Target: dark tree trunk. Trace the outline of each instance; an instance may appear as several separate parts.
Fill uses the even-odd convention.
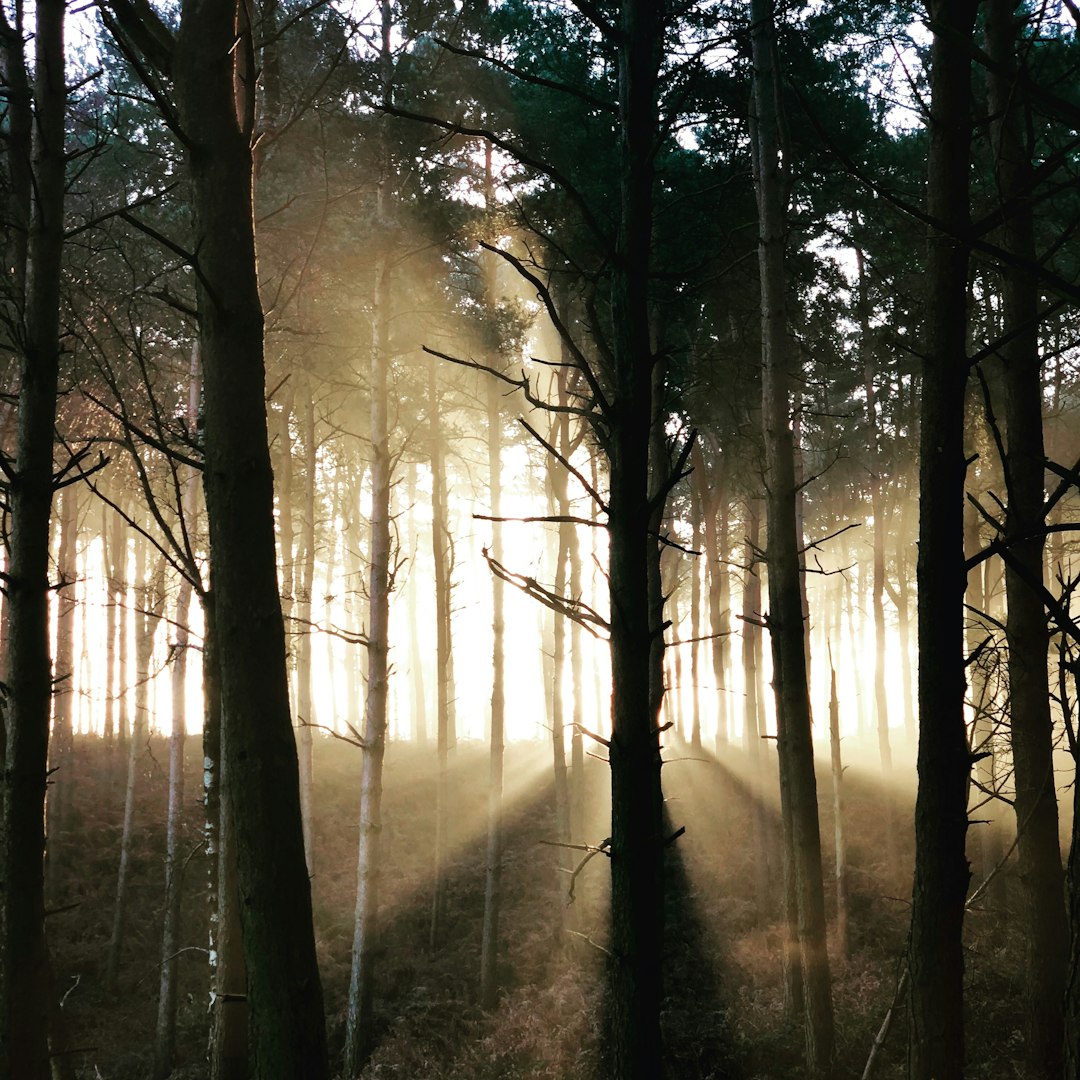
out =
[[[19,361],[18,428],[13,480],[8,495],[10,530],[7,593],[8,644],[5,679],[8,691],[4,740],[3,817],[0,856],[0,1075],[27,1080],[44,1080],[49,1074],[48,1026],[51,1007],[51,982],[45,932],[44,871],[44,822],[51,694],[51,667],[48,622],[49,527],[53,492],[53,444],[59,359],[59,297],[63,240],[65,161],[64,0],[40,0],[36,7],[32,159],[33,203],[28,185],[21,193],[13,175],[13,189],[29,224],[25,250],[25,305],[17,296],[15,318],[21,317],[22,351]],[[7,146],[16,173],[28,183],[30,103],[22,52],[22,26],[9,27],[4,19],[6,75],[14,79],[20,100],[9,100],[23,143]]]
[[[1028,1063],[1033,1076],[1050,1080],[1062,1074],[1062,1012],[1066,954],[1061,945],[1067,934],[1053,759],[1053,727],[1048,672],[1049,631],[1042,595],[1044,576],[1044,463],[1042,371],[1038,337],[1039,291],[1035,277],[1015,264],[1003,267],[1002,324],[1007,452],[1004,464],[1007,494],[1006,543],[1007,640],[1018,862],[1026,954],[1024,1005]],[[1009,208],[1003,234],[1005,250],[1032,265],[1037,261],[1031,192],[1034,185],[1031,151],[1027,144],[1029,120],[1017,69],[1016,50],[1026,13],[1011,0],[989,0],[985,33],[988,50],[997,65],[988,78],[998,195]]]
[[[184,0],[173,65],[179,122],[185,136],[192,183],[200,346],[204,373],[204,480],[210,535],[211,567],[222,700],[222,794],[224,816],[234,836],[255,1068],[259,1080],[324,1080],[328,1073],[322,993],[315,953],[310,890],[304,856],[297,757],[290,716],[284,632],[278,589],[273,518],[273,482],[267,438],[262,311],[257,285],[252,204],[253,79],[244,80],[242,66],[253,54],[249,29],[238,25],[238,5],[207,0]]]
[[[909,1069],[912,1080],[959,1080],[964,1071],[963,960],[962,930],[969,871],[965,851],[970,760],[964,712],[965,693],[963,603],[966,582],[963,525],[965,471],[964,410],[966,370],[968,246],[942,230],[929,235],[920,450],[920,518],[917,574],[919,663],[918,682],[919,733],[915,871],[909,956]],[[935,0],[929,5],[934,36],[931,54],[931,109],[927,197],[930,216],[962,234],[969,221],[969,172],[971,129],[971,40],[977,2]]]
[[[821,860],[821,851],[808,684],[799,530],[796,513],[795,449],[791,421],[791,350],[785,308],[785,269],[786,215],[780,168],[778,77],[775,66],[776,38],[772,0],[753,0],[754,122],[753,135],[760,236],[759,243],[763,356],[763,417],[768,491],[767,540],[769,605],[768,622],[772,643],[782,809],[786,830],[785,845],[789,861],[788,888],[796,903],[807,1065],[811,1076],[829,1077],[834,1067],[835,1046]]]
[[[609,573],[612,675],[611,800],[611,953],[609,961],[608,1040],[612,1076],[621,1080],[656,1080],[664,1074],[659,1017],[662,992],[663,912],[663,823],[658,718],[650,675],[653,630],[649,588],[650,562],[656,559],[656,540],[649,537],[649,433],[653,420],[652,369],[648,290],[653,200],[653,158],[657,136],[657,82],[665,5],[646,0],[628,0],[622,5],[618,51],[620,217],[612,295],[614,335],[614,393],[610,424]]]

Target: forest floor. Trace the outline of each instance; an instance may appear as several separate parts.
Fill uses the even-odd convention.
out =
[[[387,752],[384,815],[383,935],[376,1005],[379,1042],[363,1076],[409,1080],[497,1080],[601,1077],[607,861],[596,857],[577,879],[575,903],[567,908],[567,874],[558,874],[559,850],[542,842],[555,836],[549,746],[518,744],[508,749],[500,1004],[488,1014],[476,1004],[483,896],[487,760],[483,746],[463,743],[453,752],[446,936],[434,952],[429,948],[435,779],[434,752],[395,742]],[[672,745],[664,778],[670,820],[687,831],[669,850],[664,1028],[669,1080],[785,1080],[800,1077],[801,1034],[784,1009],[779,911],[782,888],[775,858],[765,866],[755,832],[753,783],[709,754]],[[129,909],[118,993],[106,994],[102,980],[112,921],[122,813],[124,761],[95,738],[78,743],[73,817],[53,848],[57,862],[49,925],[54,969],[78,1080],[145,1080],[151,1071],[160,954],[167,746],[154,740],[141,756]],[[840,1077],[859,1077],[897,987],[909,915],[912,796],[885,798],[871,771],[850,770],[845,779],[850,879],[850,956],[832,956]],[[314,904],[331,1053],[340,1054],[352,937],[360,751],[330,739],[315,738]],[[967,918],[969,1075],[973,1080],[1021,1077],[1019,983],[1022,941],[1010,929],[1008,892],[1000,889]],[[180,976],[177,1080],[204,1078],[208,1015],[206,861],[201,844],[201,751],[195,738],[189,743],[183,850],[187,859]],[[586,774],[591,840],[606,837],[607,769],[590,759]],[[903,1074],[906,1017],[901,1005],[874,1074],[880,1080],[898,1080]],[[824,859],[832,906],[833,825],[828,770],[819,767]],[[775,807],[765,800],[765,848],[776,845]],[[745,766],[742,751],[732,748],[723,759]]]

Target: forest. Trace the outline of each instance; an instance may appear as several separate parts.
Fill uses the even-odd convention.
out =
[[[600,1080],[1080,1080],[1080,10],[1074,0],[815,0],[87,0],[0,0],[0,1080]]]

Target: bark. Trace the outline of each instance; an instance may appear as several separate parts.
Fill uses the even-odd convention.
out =
[[[821,862],[821,852],[808,685],[799,533],[796,512],[795,450],[790,418],[791,345],[786,321],[784,253],[787,224],[780,169],[779,110],[776,88],[774,12],[771,0],[753,0],[754,134],[761,290],[763,370],[762,412],[765,441],[768,500],[767,531],[769,614],[777,715],[781,799],[790,868],[788,878],[796,906],[808,1072],[814,1077],[830,1076],[834,1067],[835,1045]]]
[[[920,519],[917,575],[919,664],[918,679],[919,734],[915,872],[909,952],[909,1069],[912,1080],[954,1080],[964,1074],[964,1053],[962,929],[966,894],[970,876],[965,850],[970,761],[964,712],[965,687],[963,621],[965,579],[963,519],[965,471],[964,438],[968,250],[964,243],[934,230],[928,237],[927,291],[920,441]],[[970,51],[976,3],[935,0],[929,5],[933,27],[927,199],[929,215],[963,234],[969,219],[969,173],[971,129]]]
[[[760,501],[755,499],[748,502],[746,528],[746,566],[743,590],[742,657],[745,685],[745,709],[746,743],[756,796],[752,808],[755,852],[755,891],[760,912],[769,912],[773,905],[773,879],[776,863],[774,833],[767,815],[768,772],[763,748],[764,720],[759,684],[760,679],[762,596],[759,555],[761,545],[760,528]]]
[[[204,709],[203,745],[204,749],[204,796],[206,811],[205,832],[209,871],[211,1014],[210,1056],[211,1080],[248,1080],[249,1070],[246,974],[240,927],[235,854],[232,833],[225,820],[226,809],[221,799],[221,689],[213,599],[209,593],[201,597],[204,614],[203,679]]]
[[[8,154],[27,187],[18,196],[29,223],[25,264],[25,304],[17,294],[15,317],[21,316],[22,341],[14,479],[8,494],[10,531],[7,594],[8,640],[6,682],[8,690],[4,744],[3,811],[0,856],[0,1074],[27,1080],[43,1080],[49,1073],[48,1026],[51,1002],[51,981],[45,932],[44,871],[44,820],[51,692],[51,669],[48,624],[49,527],[53,492],[53,446],[59,359],[59,296],[63,242],[65,162],[64,0],[39,0],[36,9],[32,159],[30,153],[30,104],[21,44],[22,26],[3,25],[7,76],[14,76],[21,101],[12,101],[23,143],[8,146]],[[23,164],[30,158],[33,177],[33,202]]]
[[[618,44],[619,102],[619,228],[612,285],[614,384],[609,441],[609,552],[610,640],[612,668],[611,807],[611,952],[609,961],[608,1038],[612,1076],[622,1080],[655,1080],[664,1074],[659,1017],[662,997],[663,911],[663,805],[657,707],[650,676],[653,630],[648,582],[651,562],[656,559],[656,540],[649,537],[649,434],[654,416],[648,286],[653,203],[653,157],[657,136],[657,78],[662,46],[664,5],[647,0],[628,0],[622,6]]]
[[[1026,952],[1024,1006],[1028,1064],[1034,1077],[1057,1078],[1062,1068],[1062,1007],[1066,956],[1061,944],[1067,933],[1053,761],[1053,737],[1048,670],[1049,632],[1042,596],[1044,577],[1044,461],[1042,372],[1038,338],[1039,288],[1033,275],[1014,264],[1003,267],[1002,326],[1007,450],[1005,467],[1008,509],[1005,522],[1009,556],[1006,562],[1007,638],[1018,863]],[[1028,197],[1034,185],[1031,151],[1027,143],[1027,117],[1017,69],[1016,51],[1025,14],[1012,0],[989,0],[986,33],[988,51],[998,65],[988,79],[998,197],[1011,208],[1003,230],[1004,249],[1021,259],[1036,263],[1033,209]]]
[[[185,137],[191,179],[200,347],[204,373],[204,481],[210,538],[211,569],[222,698],[222,793],[226,819],[233,830],[251,1019],[251,1041],[258,1080],[323,1080],[328,1074],[322,994],[315,953],[310,890],[304,857],[297,758],[290,716],[285,643],[278,588],[273,518],[273,482],[267,438],[262,310],[257,285],[252,204],[253,79],[242,80],[240,66],[252,53],[250,31],[237,23],[237,4],[184,0],[172,68],[178,120]],[[273,836],[273,852],[267,850],[265,836]]]
[[[389,605],[391,581],[391,523],[390,519],[391,465],[388,426],[391,299],[391,270],[387,252],[381,251],[376,261],[370,367],[371,506],[368,593],[368,684],[364,718],[360,794],[357,883],[344,1060],[345,1076],[357,1076],[373,1046],[373,1009],[376,966],[380,934],[379,911],[382,870],[382,798],[389,692]],[[381,0],[383,93],[389,96],[391,15],[388,0]],[[377,196],[377,220],[384,221],[387,177],[384,163]]]
[[[691,681],[692,687],[690,744],[696,752],[702,748],[701,731],[701,706],[699,690],[700,678],[701,597],[702,569],[700,558],[694,558],[691,564],[690,633],[691,643]],[[691,491],[690,506],[691,510],[692,550],[701,551],[703,539],[703,492],[704,479],[696,464],[691,479]]]

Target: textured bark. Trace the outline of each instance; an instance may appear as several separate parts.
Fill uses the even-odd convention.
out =
[[[752,0],[752,17],[755,186],[758,199],[763,369],[762,411],[765,445],[768,500],[767,541],[769,605],[768,622],[772,644],[782,810],[789,867],[785,880],[796,906],[807,1066],[810,1076],[828,1077],[834,1068],[835,1044],[821,861],[821,851],[809,699],[799,532],[796,511],[795,449],[790,417],[791,348],[785,310],[785,269],[786,216],[780,169],[779,114],[776,87],[774,12],[771,0]]]
[[[33,202],[24,165],[30,158],[30,103],[21,45],[22,25],[3,25],[6,75],[13,78],[21,100],[10,100],[23,143],[7,146],[17,175],[12,177],[18,222],[29,220],[24,262],[17,263],[17,275],[25,265],[25,305],[17,290],[13,315],[22,322],[15,475],[8,494],[10,532],[7,589],[8,643],[5,680],[8,690],[5,724],[0,861],[0,1075],[27,1080],[42,1080],[49,1075],[48,1027],[51,1004],[51,982],[45,932],[44,873],[44,820],[51,692],[51,671],[48,619],[49,528],[53,491],[53,445],[59,358],[59,294],[63,243],[65,86],[64,81],[64,0],[40,0],[36,6],[34,103],[32,148]]]
[[[297,757],[290,716],[284,633],[278,589],[273,519],[273,482],[267,438],[262,312],[257,285],[252,204],[253,79],[241,80],[238,68],[251,54],[250,33],[242,26],[238,38],[238,5],[210,0],[184,0],[172,69],[179,122],[185,136],[191,178],[200,346],[204,373],[204,481],[210,536],[211,569],[222,698],[222,791],[224,815],[234,834],[255,1071],[260,1080],[324,1080],[328,1073],[322,995],[315,953],[310,891],[304,858]]]
[[[657,83],[665,5],[646,0],[628,0],[622,5],[618,55],[619,111],[619,228],[612,286],[614,383],[609,442],[609,580],[612,676],[611,799],[611,950],[609,962],[608,1039],[612,1076],[621,1080],[656,1080],[664,1074],[659,1017],[662,997],[663,911],[663,819],[657,705],[650,679],[653,630],[649,588],[650,563],[656,559],[656,540],[649,537],[649,434],[654,415],[648,290],[653,201],[653,157],[657,133]]]
[[[239,899],[236,880],[236,863],[232,834],[224,820],[225,808],[221,799],[221,690],[213,600],[209,593],[201,597],[204,615],[203,671],[204,719],[203,733],[204,767],[205,833],[209,872],[211,1015],[210,1057],[211,1080],[248,1080],[249,1068],[246,975],[239,919]]]
[[[1007,638],[1018,863],[1026,949],[1024,1003],[1027,1060],[1032,1076],[1050,1080],[1062,1074],[1062,1015],[1066,954],[1061,947],[1067,933],[1053,760],[1053,738],[1048,671],[1049,631],[1042,595],[1044,579],[1044,464],[1042,366],[1038,340],[1039,288],[1034,276],[1014,264],[1003,267],[1002,330],[1006,340],[999,351],[1004,364],[1007,498],[1006,531],[1009,557],[1006,561]],[[1024,95],[1019,86],[1016,55],[1024,13],[1012,0],[990,0],[987,6],[986,37],[988,50],[997,65],[988,78],[998,196],[1010,209],[1003,230],[1004,249],[1030,264],[1037,262],[1032,205],[1028,197],[1035,184]]]
[[[962,934],[965,899],[970,876],[965,850],[970,761],[964,712],[965,689],[963,619],[965,580],[963,517],[965,472],[964,435],[968,250],[964,243],[936,229],[929,234],[920,446],[920,517],[917,577],[919,662],[918,683],[919,733],[915,872],[909,952],[909,1069],[912,1080],[957,1080],[964,1072],[963,971]],[[931,55],[931,114],[929,127],[928,210],[932,217],[963,233],[969,221],[969,170],[971,131],[970,49],[976,3],[935,0],[929,5],[934,33]]]

